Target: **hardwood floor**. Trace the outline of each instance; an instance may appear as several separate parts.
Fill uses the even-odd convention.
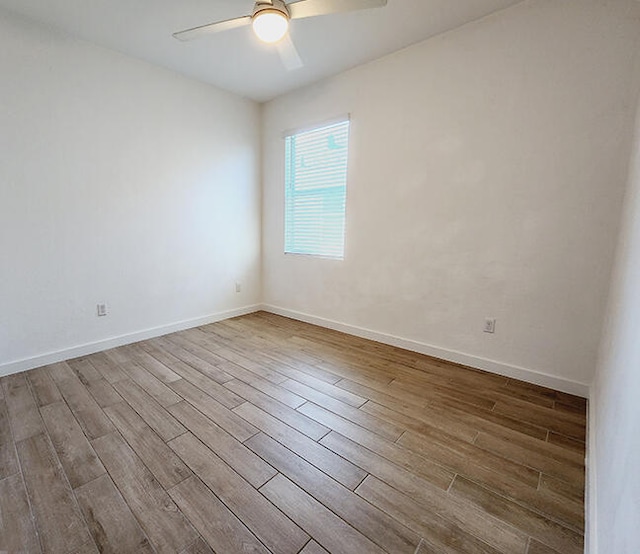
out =
[[[12,553],[237,553],[312,554],[426,553],[582,554],[586,400],[261,312],[2,378],[0,390],[0,550]]]

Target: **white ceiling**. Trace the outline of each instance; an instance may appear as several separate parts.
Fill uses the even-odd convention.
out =
[[[253,35],[250,28],[237,29],[187,43],[180,42],[171,37],[173,32],[215,21],[252,13],[253,0],[0,0],[0,7],[62,30],[72,35],[176,71],[227,90],[258,101],[265,101],[283,93],[380,57],[515,4],[521,0],[390,0],[385,8],[292,21],[291,36],[305,64],[304,68],[291,72],[285,70],[274,47],[261,44]]]

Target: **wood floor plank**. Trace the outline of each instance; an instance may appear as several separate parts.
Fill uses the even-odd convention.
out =
[[[434,477],[427,480],[415,474],[336,432],[332,431],[329,435],[323,438],[320,443],[344,458],[349,460],[366,471],[403,490],[425,487],[427,483],[444,491],[448,489],[456,474],[443,468],[439,468],[438,478]]]
[[[548,433],[547,441],[552,444],[571,450],[580,454],[584,457],[586,450],[586,446],[585,442],[552,432]]]
[[[397,464],[412,471],[423,478],[441,487],[445,482],[449,482],[453,472],[432,460],[426,458],[396,443],[391,442],[330,412],[312,404],[308,403],[301,407],[301,411],[342,435]]]
[[[136,517],[153,546],[158,553],[175,553],[185,548],[195,541],[198,535],[162,487],[135,453],[118,434],[113,433],[91,441],[93,446],[117,487]]]
[[[261,433],[247,441],[247,445],[287,477],[347,522],[374,542],[389,552],[413,554],[421,538],[390,517],[384,512],[363,501],[358,495],[347,489],[303,459],[297,456],[276,441]]]
[[[554,410],[566,413],[576,414],[580,416],[581,421],[585,421],[585,411],[583,407],[575,405],[571,403],[566,403],[559,401],[555,401],[553,407]]]
[[[123,380],[113,384],[116,390],[142,418],[165,442],[187,431],[171,414],[170,414],[159,404],[141,388],[130,380]]]
[[[81,546],[77,549],[73,551],[67,554],[100,554],[98,550],[94,540],[90,540]]]
[[[205,376],[197,370],[166,352],[150,343],[141,343],[140,348],[144,350],[149,354],[171,369],[182,378],[188,381],[216,400],[224,406],[231,409],[241,404],[244,400],[227,388]]]
[[[81,357],[79,358],[73,359],[66,362],[80,380],[85,386],[94,381],[98,380],[103,377],[98,370],[92,365],[86,357]]]
[[[262,496],[246,481],[221,459],[191,434],[186,434],[173,440],[169,444],[193,471],[216,495],[270,550],[284,554],[297,554],[310,537]]]
[[[315,381],[319,380],[331,385],[338,381],[341,378],[324,370],[316,365],[312,367],[307,365],[302,366],[306,371],[301,371],[293,367],[288,363],[284,363],[277,357],[270,355],[274,346],[273,342],[269,340],[260,340],[254,333],[249,336],[241,340],[237,338],[234,342],[239,346],[243,346],[243,353],[254,361],[272,370],[279,375],[288,378],[304,382],[308,379]]]
[[[200,358],[192,353],[188,350],[174,343],[166,337],[162,337],[149,342],[155,345],[157,345],[200,372],[204,375],[216,382],[222,384],[230,380],[234,377],[226,373],[214,365]]]
[[[458,421],[466,423],[480,431],[484,431],[495,436],[512,436],[513,431],[530,436],[544,441],[548,433],[547,429],[531,423],[481,408],[468,405],[461,407],[456,401],[445,399],[434,400],[421,410],[426,418],[431,418],[432,414],[449,414],[453,421]]]
[[[127,356],[131,356],[137,363],[162,382],[168,384],[181,379],[181,376],[162,363],[142,349],[139,344],[135,344],[119,348],[119,350],[124,351]]]
[[[532,500],[528,502],[531,507],[536,508],[543,513],[571,526],[575,529],[584,532],[584,498],[575,498],[570,486],[565,485],[562,481],[543,474],[541,476],[538,494],[540,500],[536,502]]]
[[[436,383],[460,389],[491,392],[503,390],[508,381],[506,377],[494,374],[426,356],[414,355],[408,357],[395,351],[386,356],[386,368],[395,370],[399,377],[417,381],[428,379],[434,379]]]
[[[564,413],[557,410],[531,405],[526,405],[522,402],[514,399],[508,402],[506,401],[498,401],[493,411],[497,414],[504,414],[519,419],[523,419],[534,423],[549,430],[580,440],[584,441],[586,436],[586,431],[584,415],[578,416],[574,416],[574,414]]]
[[[239,380],[233,380],[225,383],[225,387],[229,388],[245,399],[266,412],[306,435],[314,440],[318,440],[330,430],[286,405],[281,403],[269,396]],[[304,403],[303,399],[300,403]]]
[[[235,391],[246,400],[253,401],[253,398],[258,398],[254,391],[259,391],[263,402],[267,402],[271,399],[279,402],[289,408],[294,409],[305,403],[305,399],[292,392],[285,389],[278,385],[274,385],[270,383],[260,383],[259,380],[251,379],[252,385],[239,379],[234,379],[225,383],[224,386]],[[244,391],[244,395],[238,391]]]
[[[427,553],[573,554],[581,550],[584,532],[585,399],[263,312],[259,312],[0,378],[0,493],[17,498],[10,507],[0,495],[0,551],[7,542],[2,530],[8,517],[16,535],[34,543],[33,551],[52,551],[52,541],[62,543],[62,520],[80,525],[65,554],[96,554],[100,551],[211,554],[215,551],[306,554],[390,552]],[[20,462],[24,454],[32,461],[22,477]],[[150,541],[136,547],[141,532]]]
[[[562,445],[555,444],[548,440],[549,431],[546,437],[542,436],[538,437],[525,433],[502,427],[497,432],[489,427],[486,427],[478,432],[487,435],[494,439],[498,439],[505,443],[516,445],[522,448],[535,451],[549,456],[553,460],[562,461],[566,461],[571,464],[580,463],[584,463],[584,453],[580,453],[571,448],[567,448]]]
[[[578,483],[580,482],[572,482],[556,478],[543,473],[540,480],[539,489],[541,490],[545,489],[562,496],[569,500],[582,504],[584,503],[585,493],[585,488]]]
[[[301,396],[307,400],[325,408],[343,417],[392,441],[397,440],[406,429],[392,421],[383,419],[367,413],[363,413],[362,409],[365,404],[357,408],[316,390],[311,387],[290,379],[284,382],[282,386]]]
[[[270,382],[277,385],[287,378],[271,367],[270,364],[253,360],[249,355],[244,355],[231,348],[223,347],[216,347],[215,352],[219,355],[237,366],[244,368],[254,374],[259,378]]]
[[[583,554],[583,538],[580,533],[574,531],[530,510],[464,478],[457,476],[450,490],[453,495],[474,503],[485,511],[515,526],[541,542],[566,554]]]
[[[352,406],[358,408],[364,404],[367,400],[367,397],[351,392],[340,386],[341,380],[336,386],[307,375],[296,379],[297,381],[338,400],[344,403]]]
[[[513,379],[509,379],[503,388],[507,392],[511,391],[522,392],[532,395],[536,395],[553,400],[558,400],[565,403],[577,406],[585,410],[587,404],[586,399],[537,385]]]
[[[245,383],[259,390],[286,405],[292,408],[296,408],[305,401],[297,395],[279,386],[286,379],[283,375],[277,384],[254,374],[250,371],[232,362],[227,361],[220,366],[224,369],[236,379]]]
[[[109,476],[106,474],[76,489],[75,494],[91,533],[101,553],[106,554],[153,554],[154,551],[131,511],[116,488]]]
[[[309,360],[289,350],[278,348],[271,344],[269,349],[264,352],[265,355],[275,361],[286,365],[300,372],[307,374],[331,384],[337,383],[342,377],[320,368]]]
[[[44,432],[44,425],[41,418],[34,398],[29,388],[24,373],[2,378],[2,383],[5,395],[5,402],[14,439],[17,442]]]
[[[419,477],[412,472],[388,461],[354,442],[332,431],[321,442],[331,449],[353,461],[374,476],[410,498],[422,506],[418,513],[436,513],[458,526],[467,532],[478,537],[505,554],[523,552],[526,547],[527,536],[510,526],[506,525],[469,505],[454,501],[445,492],[453,479],[453,475],[444,485],[439,487]]]
[[[424,414],[424,410],[417,410],[396,405],[396,409],[378,404],[372,401],[369,401],[359,409],[384,420],[384,419],[395,422],[400,425],[405,429],[409,429],[421,434],[425,431],[435,428],[459,439],[469,442],[473,442],[478,434],[477,429],[473,428],[471,425],[456,421],[444,414],[434,413]]]
[[[364,399],[374,400],[376,402],[383,405],[396,405],[399,401],[410,406],[421,408],[425,406],[427,401],[417,395],[399,391],[389,391],[389,389],[379,390],[349,379],[343,379],[336,384],[336,387],[344,389],[346,391],[351,392]],[[363,401],[360,406],[365,403]]]
[[[240,379],[237,373],[237,368],[241,368],[248,372],[254,376],[258,377],[277,385],[287,378],[282,375],[264,367],[260,364],[249,359],[223,346],[216,345],[215,339],[206,333],[198,329],[187,330],[176,334],[180,337],[185,339],[215,354],[219,360],[221,357],[226,363],[218,365],[224,370]],[[235,368],[234,373],[230,371]]]
[[[253,405],[247,403],[235,409],[236,412],[263,432],[282,444],[315,466],[329,475],[349,489],[353,490],[365,477],[365,472],[347,460],[342,458],[323,446],[317,443]]]
[[[87,357],[90,362],[102,375],[110,384],[112,384],[127,377],[126,373],[122,371],[119,365],[106,354],[106,352],[98,352],[100,353],[93,354]]]
[[[41,551],[34,525],[22,477],[20,474],[15,474],[0,480],[0,550],[9,553],[40,553]]]
[[[278,368],[281,364],[270,360],[265,356],[264,351],[273,345],[273,338],[266,335],[269,333],[259,332],[246,328],[241,321],[242,318],[237,318],[234,321],[230,320],[220,321],[221,325],[213,324],[207,325],[199,328],[199,331],[211,336],[216,344],[218,349],[224,348],[258,363],[264,364],[264,367],[279,372]],[[263,326],[262,331],[265,330]]]
[[[31,386],[31,390],[36,401],[37,406],[40,407],[57,402],[61,401],[62,397],[57,387],[49,375],[45,367],[41,367],[27,372],[25,375]]]
[[[110,383],[104,378],[99,379],[87,384],[87,388],[92,397],[93,397],[101,408],[104,408],[123,401],[123,398],[118,394]]]
[[[269,554],[268,550],[224,504],[196,477],[191,477],[168,491],[171,497],[194,525],[198,531],[217,552],[232,554],[254,553],[259,554]],[[206,545],[191,546],[186,552],[193,554],[200,552],[207,552]]]
[[[190,471],[165,443],[128,404],[122,402],[105,409],[106,413],[128,443],[164,488],[169,488],[177,484],[191,475]]]
[[[18,472],[19,471],[13,439],[10,427],[8,413],[6,407],[5,400],[0,400],[0,479],[3,479]]]
[[[449,468],[457,473],[489,483],[493,483],[496,478],[508,477],[532,488],[536,488],[538,483],[540,471],[535,470],[478,447],[442,434],[434,430],[424,440],[424,435],[419,435],[409,430],[396,442],[403,446]]]
[[[550,548],[539,542],[534,539],[532,539],[528,549],[527,554],[560,554],[555,550]]]
[[[365,480],[356,490],[358,494],[408,527],[421,537],[427,538],[434,546],[438,547],[438,552],[449,554],[467,553],[472,554],[500,554],[498,550],[469,534],[459,527],[438,515],[424,512],[418,504],[398,491],[369,475]],[[524,544],[522,549],[519,554],[524,554]]]
[[[445,398],[454,400],[463,405],[471,405],[476,406],[490,410],[494,407],[495,401],[483,395],[465,390],[461,390],[448,386],[437,385],[432,381],[437,381],[435,378],[426,386],[421,387],[417,386],[420,380],[413,379],[409,380],[396,378],[389,385],[388,389],[393,390],[397,389],[406,392],[414,393],[417,389],[421,391],[420,397],[428,400]]]
[[[224,365],[229,363],[229,361],[216,354],[212,351],[206,348],[193,339],[189,340],[186,335],[179,333],[174,333],[163,338],[209,364],[219,369]]]
[[[475,446],[457,444],[453,441],[443,441],[431,437],[427,440],[419,440],[407,434],[397,442],[401,444],[411,444],[412,449],[429,458],[443,463],[452,470],[512,499],[525,504],[549,517],[557,519],[569,525],[577,525],[580,516],[576,511],[575,506],[552,494],[541,494],[537,489],[540,473],[536,470],[517,464],[486,451],[478,452]]]
[[[305,352],[317,357],[321,360],[320,367],[342,376],[345,379],[354,381],[366,386],[387,386],[397,376],[394,372],[389,370],[380,358],[356,347],[342,343],[345,336],[338,336],[328,344],[318,347],[318,339],[320,335],[301,339],[297,336],[292,337],[291,342],[300,344]]]
[[[76,488],[104,474],[106,471],[93,450],[76,419],[64,402],[58,402],[41,407],[41,412],[52,443],[72,488]]]
[[[171,407],[170,412],[192,433],[252,485],[257,488],[276,475],[276,471],[244,445],[229,434],[216,424],[186,402],[181,402]]]
[[[264,368],[259,364],[246,359],[233,353],[230,357],[236,360],[248,363],[240,364],[236,363],[228,357],[223,357],[219,352],[220,348],[216,346],[213,338],[200,330],[196,329],[185,332],[179,333],[170,336],[170,340],[194,354],[198,357],[212,364],[233,377],[244,381],[250,384],[260,383],[262,391],[277,391],[278,389],[270,389],[267,383],[278,384],[287,378],[280,374]]]
[[[198,538],[194,543],[179,553],[182,554],[216,554],[210,547],[202,538]],[[195,516],[194,520],[198,518]]]
[[[525,391],[513,389],[506,390],[504,385],[500,387],[487,389],[481,385],[479,385],[479,390],[483,393],[497,401],[506,398],[513,398],[541,406],[553,408],[555,403],[554,400]]]
[[[303,490],[281,475],[277,475],[260,489],[260,492],[312,536],[316,541],[330,552],[345,554],[385,554],[385,551],[345,522]]]
[[[308,325],[303,328],[299,328],[289,340],[290,344],[295,345],[304,352],[313,356],[321,361],[318,365],[322,368],[342,376],[347,379],[365,377],[367,381],[374,380],[383,385],[387,385],[394,379],[380,362],[384,361],[372,352],[371,341],[353,339],[356,338],[339,332],[327,334],[326,329],[314,329]]]
[[[530,439],[527,444],[518,444],[512,441],[494,437],[480,432],[475,442],[475,446],[500,455],[505,458],[538,470],[539,471],[571,482],[584,483],[584,471],[583,462],[579,454],[573,453],[546,442]]]
[[[231,435],[241,442],[254,435],[258,431],[255,427],[187,381],[182,380],[171,385],[187,401]]]
[[[423,538],[417,549],[415,554],[439,554],[440,551],[439,547],[435,547],[433,544],[428,542]]]
[[[330,554],[316,542],[312,539],[299,554]]]
[[[89,439],[97,438],[113,431],[113,427],[109,420],[83,384],[68,365],[65,362],[49,366],[49,373],[57,385],[66,402],[85,433]]]
[[[43,552],[47,554],[65,553],[79,547],[90,540],[90,536],[62,469],[59,465],[53,448],[45,434],[39,434],[23,440],[16,444],[30,503],[34,515]]]
[[[132,359],[123,362],[121,366],[123,370],[131,381],[133,381],[144,390],[162,406],[167,407],[180,401],[182,399],[172,389]]]

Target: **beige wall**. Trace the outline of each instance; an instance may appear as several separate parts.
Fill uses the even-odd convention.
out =
[[[640,113],[639,109],[623,226],[620,236],[611,295],[600,359],[590,405],[589,500],[589,553],[594,554],[637,554],[640,550],[640,438],[640,168]]]
[[[260,256],[259,105],[139,61],[67,37],[2,13],[0,17],[0,338],[0,374],[80,354],[76,347],[100,348],[115,344],[104,340],[131,341],[152,329],[169,329],[260,301]],[[106,318],[96,318],[96,303],[107,302],[112,310]],[[243,281],[243,293],[235,293],[235,280]]]
[[[630,78],[640,30],[635,1],[533,0],[266,104],[263,116],[263,261],[265,302],[279,311],[470,364],[585,395],[593,377],[624,191],[636,92]],[[342,262],[283,255],[283,131],[345,114],[352,114],[352,140],[348,191],[346,257]],[[482,333],[484,317],[498,318],[496,335]]]

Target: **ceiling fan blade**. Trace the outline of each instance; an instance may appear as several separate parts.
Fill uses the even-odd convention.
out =
[[[287,34],[281,41],[277,43],[277,49],[283,64],[288,71],[293,71],[302,68],[304,64],[289,34]]]
[[[387,5],[387,0],[302,0],[286,4],[292,19],[298,19],[351,11],[383,7]]]
[[[174,33],[173,37],[182,41],[188,41],[199,38],[203,36],[220,32],[251,24],[252,16],[245,16],[228,20],[213,23],[178,32]]]

